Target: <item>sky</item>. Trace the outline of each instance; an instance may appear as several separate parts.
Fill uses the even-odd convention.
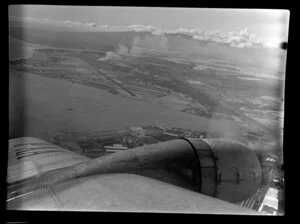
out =
[[[95,24],[98,26],[104,25],[111,26],[125,26],[136,25],[153,26],[158,29],[166,30],[183,28],[184,29],[197,29],[213,31],[228,32],[246,30],[254,34],[256,38],[268,43],[272,43],[284,40],[287,41],[288,34],[289,10],[244,9],[216,9],[194,8],[172,8],[132,7],[114,7],[80,6],[73,6],[27,5],[25,6],[9,6],[9,15],[24,18],[28,17],[37,19],[47,19],[50,21],[69,21],[81,23]]]

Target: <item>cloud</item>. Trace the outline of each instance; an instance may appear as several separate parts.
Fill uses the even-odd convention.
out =
[[[131,46],[132,46],[129,52],[129,54],[134,55],[138,55],[142,54],[143,50],[141,47],[143,44],[142,42],[144,41],[139,37],[141,36],[136,36],[132,42]]]
[[[86,26],[95,27],[97,27],[96,23],[92,22],[93,23],[85,23]]]
[[[97,28],[97,24],[93,22],[88,22],[84,23],[75,21],[66,20],[62,23],[67,24],[68,27],[79,28],[85,29],[92,28]]]
[[[209,30],[205,31],[192,29],[193,30],[184,30],[180,29],[182,30],[178,30],[177,34],[179,34],[192,35],[193,39],[200,40],[208,41],[216,43],[222,43],[227,44],[233,47],[245,48],[246,47],[262,47],[264,46],[261,40],[254,35],[256,34],[251,33],[248,29],[244,29],[239,31],[221,32],[217,30]],[[174,32],[169,32],[172,33]]]
[[[237,31],[222,32],[217,30],[204,30],[196,28],[190,29],[183,28],[181,27],[177,29],[164,29],[150,25],[145,25],[137,24],[125,26],[111,26],[103,24],[99,25],[93,22],[87,22],[83,23],[81,22],[68,20],[62,21],[53,20],[49,19],[44,19],[32,17],[25,17],[21,19],[26,21],[66,26],[70,28],[83,29],[81,30],[99,31],[112,32],[116,31],[123,32],[127,31],[144,32],[149,32],[155,35],[160,36],[164,36],[165,34],[182,35],[186,35],[196,40],[200,40],[207,41],[214,43],[219,43],[228,44],[229,46],[241,48],[257,47],[272,48],[279,48],[281,41],[286,40],[286,38],[281,38],[267,41],[263,41],[257,37],[254,33],[247,29],[244,29]],[[131,51],[121,46],[120,49],[128,53]],[[14,17],[10,17],[10,19],[19,19]],[[138,51],[136,47],[133,51]]]
[[[118,44],[118,47],[115,52],[109,51],[105,53],[107,54],[103,57],[96,60],[102,61],[113,60],[120,60],[122,59],[121,55],[129,55],[136,56],[142,54],[143,49],[137,46],[132,46],[129,50],[129,48],[121,44]]]
[[[88,22],[84,23],[76,21],[67,20],[63,21],[56,20],[45,18],[27,17],[20,17],[10,16],[9,19],[13,21],[31,22],[34,23],[52,25],[66,26],[70,28],[84,29],[83,30],[88,29],[90,29],[88,30],[97,28],[97,24],[93,22]],[[103,27],[99,27],[102,28],[106,28],[105,26]]]
[[[133,41],[132,44],[133,46],[137,46],[140,45],[141,41],[141,38],[138,36],[136,36]]]
[[[268,48],[280,48],[282,42],[287,42],[286,38],[284,37],[280,37],[282,38],[274,38],[269,40],[264,43],[264,46]]]
[[[128,54],[129,52],[129,48],[121,44],[118,44],[118,47],[116,51],[117,54]]]
[[[132,55],[141,55],[143,53],[143,49],[139,47],[135,46],[134,46],[130,49],[129,54]]]
[[[164,30],[158,29],[155,31],[151,33],[154,34],[158,35],[167,34],[171,34],[186,35],[190,36],[194,39],[197,40],[201,40],[208,41],[216,43],[223,43],[228,44],[233,47],[262,47],[264,46],[259,38],[256,37],[255,34],[251,33],[248,29],[243,29],[239,31],[222,32],[217,30],[212,30],[192,29],[178,28],[180,29],[170,30]]]
[[[108,51],[110,52],[106,52],[106,53],[105,57],[103,57],[96,60],[100,61],[113,60],[120,60],[121,58],[119,55],[114,52]]]
[[[126,26],[126,28],[132,31],[141,32],[154,32],[156,29],[157,28],[151,25],[146,26],[142,25],[128,25],[130,26]]]

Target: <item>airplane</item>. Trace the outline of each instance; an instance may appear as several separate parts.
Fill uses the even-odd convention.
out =
[[[261,168],[256,154],[240,142],[229,139],[180,138],[168,141],[120,151],[92,159],[75,152],[34,137],[22,137],[9,140],[8,166],[7,173],[7,210],[36,210],[59,211],[92,211],[177,213],[262,215],[261,213],[236,205],[240,202],[252,196],[257,190],[261,181]]]

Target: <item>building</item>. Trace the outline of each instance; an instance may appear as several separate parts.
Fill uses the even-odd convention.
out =
[[[272,188],[270,187],[267,192],[261,205],[260,206],[258,211],[263,213],[265,214],[276,215],[278,212],[278,202],[279,202],[278,198],[279,194],[279,190],[274,188]]]
[[[129,148],[126,146],[124,146],[120,144],[114,144],[110,146],[104,146],[104,147],[106,151],[109,150],[125,150]]]
[[[104,149],[98,148],[94,148],[96,149],[90,149],[91,152],[104,152]]]

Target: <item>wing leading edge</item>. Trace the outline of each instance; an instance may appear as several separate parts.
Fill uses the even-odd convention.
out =
[[[52,210],[75,211],[103,211],[126,212],[153,212],[184,213],[195,213],[232,214],[239,214],[258,215],[259,213],[235,205],[230,203],[194,192],[157,180],[133,174],[120,174],[103,174],[75,179],[43,188],[18,197],[8,201],[6,208],[16,210]]]

